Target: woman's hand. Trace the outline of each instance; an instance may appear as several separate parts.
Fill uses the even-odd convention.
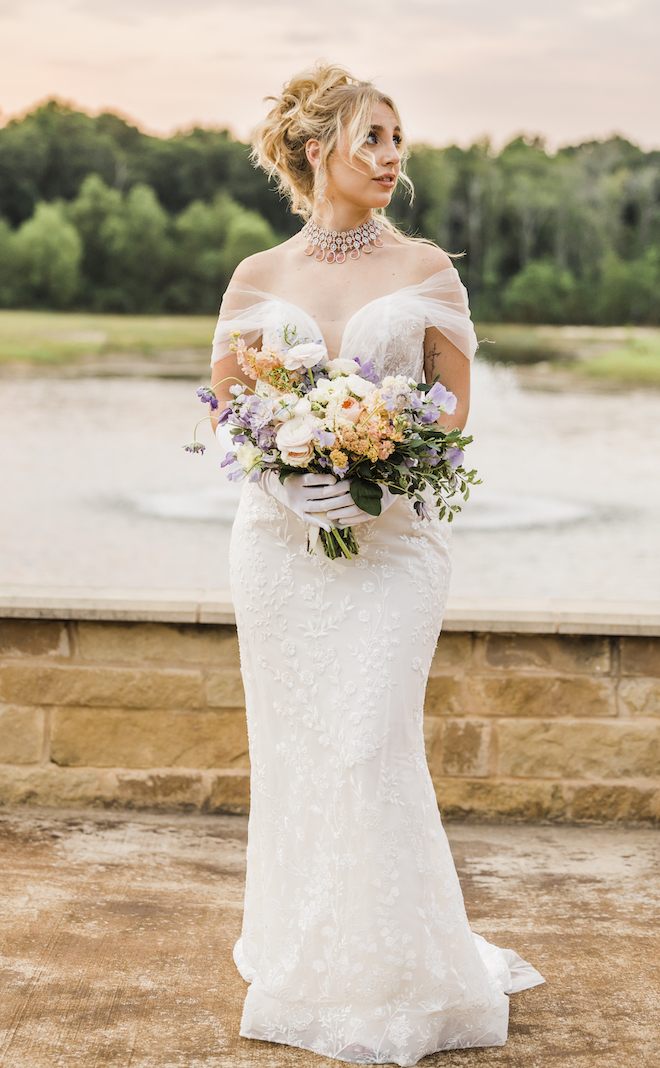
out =
[[[317,526],[329,531],[332,527],[327,521],[328,505],[334,507],[347,499],[352,500],[344,487],[348,487],[348,482],[338,482],[334,474],[319,474],[307,473],[299,475],[288,475],[281,484],[278,473],[271,470],[262,472],[259,481],[260,487],[269,495],[278,500],[296,514],[306,523]]]
[[[343,496],[338,498],[331,509],[328,509],[327,515],[338,527],[343,528],[378,518],[364,511],[356,505],[350,493],[350,480],[338,483],[337,489],[345,486],[347,491]],[[383,494],[381,504],[381,515],[387,510],[396,499],[397,495],[392,494],[388,487],[382,486]]]

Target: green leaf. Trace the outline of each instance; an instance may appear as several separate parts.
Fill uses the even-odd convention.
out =
[[[370,515],[377,516],[381,515],[382,503],[382,489],[379,484],[355,478],[351,481],[350,492],[355,504]]]

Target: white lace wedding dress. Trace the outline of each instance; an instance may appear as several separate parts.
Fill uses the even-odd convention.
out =
[[[428,672],[439,633],[450,580],[450,531],[446,522],[418,520],[408,500],[400,497],[382,516],[355,528],[362,551],[340,571],[307,551],[307,529],[299,518],[253,484],[245,484],[233,530],[231,550],[231,580],[240,644],[252,766],[246,892],[242,936],[235,949],[235,961],[248,986],[240,1034],[300,1047],[343,1061],[411,1065],[435,1051],[506,1043],[509,993],[544,982],[539,973],[512,951],[498,949],[471,932],[425,758],[423,738],[423,705]],[[434,325],[471,359],[476,344],[464,290],[453,267],[363,306],[346,326],[340,355],[372,357],[378,374],[401,373],[422,379],[424,329]],[[322,340],[318,325],[302,308],[251,287],[232,285],[226,294],[215,338],[214,360],[226,355],[229,330],[240,329],[250,342],[263,334],[267,340],[289,324],[309,339]]]

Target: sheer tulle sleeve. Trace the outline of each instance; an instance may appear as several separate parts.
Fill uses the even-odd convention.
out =
[[[258,292],[251,287],[238,283],[231,283],[223,296],[218,320],[214,334],[211,361],[212,365],[231,354],[229,346],[232,331],[239,330],[248,345],[254,345],[263,333],[264,310],[263,306],[264,302]]]
[[[322,340],[318,325],[310,316],[297,306],[245,283],[231,282],[224,295],[214,336],[211,361],[212,365],[231,354],[229,346],[232,332],[238,330],[248,345],[255,345],[262,336],[266,343],[275,342],[282,337],[284,326],[294,327],[299,331],[299,335],[310,340]]]
[[[420,312],[424,315],[427,327],[435,327],[471,361],[474,356],[478,344],[473,324],[470,315],[467,292],[456,269],[450,267],[432,276],[420,285],[415,287]]]

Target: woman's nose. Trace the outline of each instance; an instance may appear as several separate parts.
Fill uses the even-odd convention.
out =
[[[396,144],[393,140],[383,147],[382,162],[383,165],[398,165],[400,162],[400,154]]]

